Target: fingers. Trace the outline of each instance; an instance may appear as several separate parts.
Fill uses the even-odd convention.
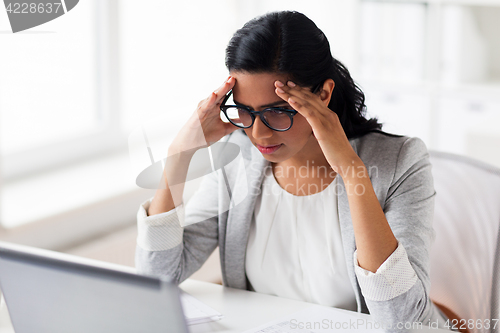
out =
[[[227,77],[229,78],[213,93],[216,95],[216,104],[217,104],[221,103],[227,93],[233,88],[235,83],[235,79],[231,76]]]
[[[318,96],[310,92],[308,88],[301,87],[297,85],[291,81],[288,81],[286,85],[280,81],[275,81],[275,91],[278,96],[289,103],[294,109],[298,111],[303,115],[307,117],[313,114],[320,114],[324,112],[324,105],[321,101]]]
[[[203,100],[198,104],[198,109],[202,109],[211,108],[221,103],[224,98],[229,91],[233,88],[236,80],[232,77],[230,75],[219,88],[210,94],[210,96]]]
[[[293,96],[298,97],[304,100],[313,98],[313,94],[310,92],[308,88],[304,88],[297,85],[291,81],[288,81],[286,85],[284,84],[280,81],[276,81],[275,84],[276,89],[277,93],[281,93],[283,97],[289,98]]]
[[[276,81],[275,84],[276,89],[275,90],[276,94],[285,101],[287,102],[295,108],[293,104],[294,102],[295,104],[296,100],[293,100],[289,90],[282,82],[278,81]]]
[[[303,92],[299,91],[299,87],[292,83],[292,86],[288,85],[288,86],[284,85],[281,81],[275,81],[275,87],[276,87],[275,91],[278,96],[289,103],[292,107],[296,108],[299,104],[302,105],[307,98]]]

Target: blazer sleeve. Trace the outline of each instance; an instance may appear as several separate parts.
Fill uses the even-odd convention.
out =
[[[433,220],[435,192],[428,151],[423,141],[416,137],[409,137],[401,146],[394,171],[393,179],[389,186],[387,196],[383,210],[387,220],[396,238],[406,251],[408,260],[416,274],[417,278],[410,288],[394,297],[387,299],[377,299],[364,296],[369,312],[377,320],[388,326],[388,331],[398,331],[406,323],[421,323],[425,325],[432,324],[444,329],[444,320],[436,306],[432,303],[429,296],[430,290],[430,251],[435,235],[432,225]],[[391,282],[397,281],[397,276]],[[391,283],[390,279],[386,282]],[[406,278],[402,276],[398,278]]]
[[[177,284],[181,283],[199,269],[218,245],[218,182],[216,173],[211,173],[203,178],[198,189],[193,195],[186,205],[182,204],[168,212],[152,216],[147,216],[147,212],[151,199],[142,204],[139,209],[137,216],[138,234],[135,255],[135,263],[138,274],[161,276],[168,276]]]

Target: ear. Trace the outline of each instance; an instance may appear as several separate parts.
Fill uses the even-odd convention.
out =
[[[320,93],[319,95],[321,99],[325,104],[327,106],[329,105],[332,95],[335,85],[335,81],[334,83],[333,79],[329,78],[330,79],[325,80],[321,89],[320,88]]]

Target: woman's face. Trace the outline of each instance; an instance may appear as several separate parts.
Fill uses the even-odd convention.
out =
[[[295,165],[305,165],[307,160],[316,161],[316,165],[319,165],[326,160],[321,150],[317,141],[313,135],[312,129],[305,117],[298,113],[293,118],[293,125],[289,130],[282,132],[273,130],[268,127],[261,121],[260,117],[256,117],[253,126],[244,130],[248,137],[255,146],[270,146],[282,144],[280,148],[274,152],[269,154],[263,153],[264,158],[275,163],[287,161],[286,164]],[[234,77],[236,81],[233,91],[233,99],[236,104],[248,106],[257,111],[263,110],[265,105],[277,102],[281,103],[272,106],[283,107],[294,110],[290,105],[276,94],[274,84],[277,79],[286,84],[289,78],[287,76],[274,73],[266,73],[252,74],[245,72],[231,72],[230,75]]]

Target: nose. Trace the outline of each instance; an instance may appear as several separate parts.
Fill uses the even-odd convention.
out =
[[[262,121],[259,116],[257,116],[252,127],[252,136],[259,139],[264,138],[268,138],[272,136],[274,131],[265,125]]]

